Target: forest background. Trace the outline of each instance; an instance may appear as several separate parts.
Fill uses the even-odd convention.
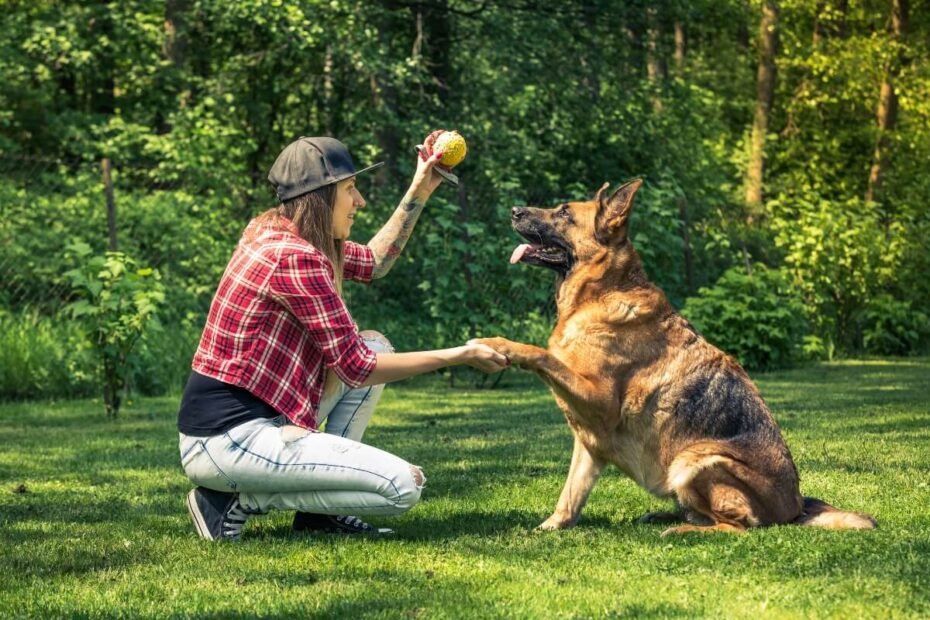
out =
[[[361,327],[383,331],[400,350],[452,346],[478,334],[544,343],[554,319],[552,274],[506,261],[518,239],[509,227],[509,207],[589,198],[602,183],[645,178],[633,215],[633,239],[650,275],[707,337],[756,370],[837,357],[926,354],[930,345],[930,252],[930,0],[756,0],[640,1],[500,0],[229,2],[215,0],[27,2],[6,0],[0,42],[0,398],[73,397],[97,394],[100,368],[89,318],[96,293],[124,278],[129,301],[110,330],[146,325],[129,363],[129,384],[143,395],[180,390],[218,280],[247,220],[275,204],[265,173],[282,147],[299,135],[332,135],[348,143],[359,166],[382,160],[388,164],[359,184],[369,203],[352,235],[363,243],[393,211],[414,171],[413,147],[434,127],[456,128],[469,140],[469,157],[457,170],[463,183],[438,189],[393,273],[369,287],[347,285],[347,302]]]

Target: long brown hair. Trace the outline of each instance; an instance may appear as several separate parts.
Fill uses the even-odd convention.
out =
[[[277,209],[272,209],[269,215],[273,213],[287,218],[293,222],[297,229],[299,236],[327,256],[333,265],[336,288],[341,295],[344,259],[344,242],[333,238],[333,214],[337,189],[337,185],[333,183],[281,203]]]
[[[341,297],[344,259],[344,241],[333,238],[333,217],[338,185],[334,183],[281,203],[277,209],[271,211],[292,221],[297,228],[299,236],[308,242],[328,257],[333,265],[336,290]],[[323,400],[335,393],[341,381],[332,369],[326,369],[324,378]]]

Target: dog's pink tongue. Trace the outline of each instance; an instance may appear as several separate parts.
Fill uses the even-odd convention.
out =
[[[519,262],[527,251],[532,247],[530,244],[519,244],[514,250],[510,258],[510,264],[515,264]]]

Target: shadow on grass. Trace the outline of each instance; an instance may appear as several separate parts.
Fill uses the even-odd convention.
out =
[[[930,435],[930,407],[928,407],[928,413],[923,418],[910,416],[906,419],[894,419],[881,422],[870,421],[858,422],[853,423],[848,426],[848,430],[856,435],[861,434],[886,434],[890,432],[899,433],[903,432],[919,434],[923,437],[912,437],[922,441],[926,441],[928,435]],[[907,439],[902,437],[895,437],[896,441]]]
[[[18,579],[33,577],[52,577],[73,575],[78,576],[112,570],[121,571],[133,566],[157,561],[148,550],[128,540],[90,537],[79,539],[61,539],[50,547],[45,543],[45,536],[5,527],[0,537],[0,543],[4,548],[2,555],[5,570]],[[35,547],[38,542],[41,548]]]
[[[540,540],[559,536],[561,532],[536,530],[537,526],[549,516],[549,511],[511,510],[507,511],[467,511],[435,517],[422,514],[404,516],[398,521],[382,517],[370,519],[379,526],[393,528],[394,534],[374,539],[379,545],[389,545],[399,542],[446,542],[466,539],[497,539],[503,536],[536,537]],[[280,541],[289,540],[300,543],[316,541],[335,543],[352,538],[336,534],[295,534],[290,531],[290,518],[269,517],[257,517],[248,527],[244,536],[252,540]],[[586,534],[617,534],[619,529],[635,526],[635,519],[612,519],[602,516],[583,517],[570,531]],[[624,529],[624,535],[642,535],[642,530]],[[654,529],[657,538],[663,527],[642,526],[649,530]]]

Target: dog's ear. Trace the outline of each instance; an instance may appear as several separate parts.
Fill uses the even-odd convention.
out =
[[[597,191],[595,196],[594,201],[599,204],[601,203],[607,190],[611,187],[609,182],[605,182]]]
[[[604,195],[610,184],[605,184],[597,193],[595,199],[598,205],[598,209],[595,224],[595,235],[598,242],[605,245],[621,242],[626,239],[628,218],[632,207],[635,195],[643,183],[642,179],[634,179],[621,186],[607,199]]]

